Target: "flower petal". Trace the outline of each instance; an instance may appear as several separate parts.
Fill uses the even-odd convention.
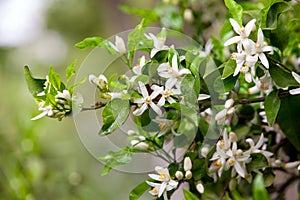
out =
[[[296,81],[300,84],[300,75],[296,74],[298,73],[292,72],[292,75]]]
[[[148,107],[146,103],[144,103],[140,108],[136,109],[133,113],[133,115],[138,116],[142,115],[143,113]]]
[[[264,53],[259,53],[261,54],[258,54],[260,60],[263,65],[268,69],[269,69],[269,63],[267,58]]]
[[[162,111],[161,110],[157,105],[152,102],[151,101],[150,106],[160,117],[162,115]]]
[[[296,89],[289,90],[289,92],[291,95],[295,95],[300,94],[300,88],[296,88]]]
[[[239,36],[235,36],[227,40],[224,44],[224,46],[228,46],[235,43],[240,43],[241,39],[241,37]]]
[[[149,97],[148,91],[147,90],[143,82],[139,81],[139,83],[138,81],[139,87],[143,97],[145,98]]]
[[[248,37],[253,29],[254,29],[255,25],[256,19],[253,19],[247,23],[245,27],[245,32],[247,37]]]
[[[233,28],[236,33],[239,34],[240,32],[241,27],[234,19],[230,18],[229,20],[231,25],[232,25]]]
[[[177,56],[175,55],[173,55],[172,60],[172,67],[176,72],[180,71],[178,69],[178,65]]]

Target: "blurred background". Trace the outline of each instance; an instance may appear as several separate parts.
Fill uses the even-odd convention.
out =
[[[53,66],[56,71],[63,75],[66,67],[76,59],[79,66],[91,50],[80,50],[74,47],[74,44],[89,36],[100,36],[105,38],[134,27],[141,19],[122,13],[117,7],[121,3],[138,7],[151,8],[157,1],[145,0],[130,0],[126,1],[116,0],[103,1],[99,0],[0,0],[0,86],[1,90],[0,109],[0,199],[44,200],[49,199],[119,199],[128,199],[129,191],[146,178],[146,174],[134,175],[112,170],[110,174],[103,177],[99,176],[103,165],[90,155],[81,142],[78,136],[72,119],[68,118],[60,122],[47,118],[34,121],[29,120],[38,113],[35,103],[27,89],[23,75],[23,66],[28,65],[37,77],[43,77],[47,74],[49,66]]]

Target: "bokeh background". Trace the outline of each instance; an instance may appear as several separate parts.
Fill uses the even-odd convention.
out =
[[[117,6],[121,4],[134,5],[138,7],[151,8],[157,1],[145,0],[129,0],[125,1],[115,0],[0,0],[0,89],[1,93],[0,106],[0,199],[44,200],[63,199],[96,199],[100,200],[109,199],[113,200],[128,199],[129,191],[146,178],[147,174],[128,174],[114,170],[108,175],[101,177],[100,175],[103,165],[88,153],[78,136],[72,118],[65,119],[61,123],[49,118],[33,121],[29,120],[38,113],[35,103],[27,89],[23,75],[23,66],[28,65],[37,77],[44,77],[50,66],[63,75],[65,68],[76,59],[79,66],[91,50],[79,50],[73,45],[86,37],[98,35],[105,38],[134,27],[139,22],[139,18],[122,13]]]

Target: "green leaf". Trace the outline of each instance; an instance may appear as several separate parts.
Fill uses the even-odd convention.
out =
[[[99,135],[106,135],[111,133],[121,126],[127,118],[129,113],[130,109],[129,101],[127,100],[118,99],[114,99],[108,103],[105,107],[102,112],[102,115],[103,125],[99,133]]]
[[[196,78],[192,75],[190,74],[188,74],[184,76],[181,82],[180,88],[183,96],[184,96],[184,100],[186,105],[189,107],[195,109],[196,111],[198,107],[197,103],[197,99],[200,92],[200,77]]]
[[[129,32],[127,45],[128,51],[128,57],[130,64],[132,64],[136,50],[139,49],[138,47],[141,42],[146,41],[146,39],[144,35],[145,31],[145,20],[143,19],[135,28],[130,34]]]
[[[268,11],[266,20],[266,24],[269,28],[274,29],[277,27],[278,19],[281,14],[289,10],[290,10],[289,4],[286,2],[279,2],[271,5]]]
[[[71,77],[75,75],[75,70],[74,70],[76,63],[76,61],[73,61],[71,65],[70,65],[66,68],[66,72],[67,84],[71,78]]]
[[[229,10],[229,12],[233,19],[237,21],[241,26],[242,23],[242,18],[243,10],[242,6],[237,3],[236,1],[232,0],[225,0],[225,4],[226,6]]]
[[[44,84],[46,81],[46,79],[37,79],[32,77],[30,70],[28,66],[24,66],[24,70],[25,78],[27,85],[28,89],[32,95],[36,98],[38,98],[37,94],[43,91],[44,91]]]
[[[224,67],[222,77],[222,79],[225,79],[230,76],[234,73],[236,67],[236,63],[233,59],[229,59],[228,61],[223,64],[218,68],[220,68]]]
[[[145,181],[143,182],[137,186],[130,192],[129,196],[129,200],[138,200],[150,187]]]
[[[185,200],[200,200],[196,195],[189,191],[185,189],[183,189]]]
[[[105,41],[106,40],[100,37],[87,37],[89,38],[85,38],[83,41],[79,42],[76,44],[75,45],[77,48],[82,49],[90,47],[96,47],[100,45],[101,43]]]
[[[62,86],[61,81],[59,74],[58,74],[55,72],[53,67],[50,67],[48,74],[49,80],[49,81],[54,87],[57,91],[61,91],[62,88],[60,87]]]
[[[251,159],[252,159],[250,163],[247,164],[247,171],[252,172],[250,171],[261,169],[268,166],[268,161],[266,157],[263,154],[259,153],[252,153],[251,155]]]
[[[256,200],[270,200],[270,198],[266,189],[265,188],[263,180],[263,176],[260,174],[258,174],[254,180],[253,189],[253,199]]]
[[[100,157],[99,160],[103,161],[105,164],[105,166],[101,173],[101,176],[103,176],[109,173],[111,169],[112,169],[117,166],[127,164],[131,162],[132,160],[132,155],[135,151],[135,150],[129,147],[125,147],[119,151],[113,152],[115,151],[109,151],[107,156],[103,157]]]
[[[278,66],[272,62],[270,62],[270,66],[269,71],[271,76],[273,80],[276,84],[278,86],[284,88],[284,87],[293,86],[298,86],[299,84],[293,77],[290,73]]]
[[[299,152],[300,150],[300,139],[299,134],[300,114],[299,116],[300,110],[300,103],[299,105],[300,100],[300,96],[291,96],[288,98],[281,99],[281,105],[278,114],[276,122],[277,122],[284,133],[288,139],[294,146]]]
[[[276,90],[273,91],[267,95],[265,100],[264,103],[266,115],[268,123],[272,127],[276,119],[280,106],[281,102],[278,96],[278,91],[274,91]]]

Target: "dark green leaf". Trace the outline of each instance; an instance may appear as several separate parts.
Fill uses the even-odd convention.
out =
[[[276,123],[277,122],[280,126],[280,127],[289,140],[294,146],[296,149],[300,151],[300,139],[299,134],[300,114],[299,116],[300,110],[300,103],[299,105],[300,100],[300,96],[292,96],[288,98],[281,99],[281,105],[278,114]]]
[[[268,161],[267,159],[263,154],[259,153],[252,153],[251,156],[252,159],[250,163],[248,164],[247,165],[247,170],[250,172],[254,170],[261,169],[268,166]]]
[[[127,118],[128,117],[130,105],[128,100],[116,99],[114,99],[108,103],[105,107],[102,112],[103,125],[99,133],[101,135],[106,135],[111,133],[121,126]]]
[[[298,86],[299,84],[293,77],[290,73],[278,66],[272,62],[271,61],[269,71],[272,78],[276,84],[277,85],[284,88],[284,87],[293,86]]]
[[[258,174],[254,180],[253,189],[253,199],[256,200],[270,200],[270,198],[266,189],[265,188],[263,178],[264,177],[260,174]]]
[[[38,93],[39,93],[45,90],[43,88],[44,86],[44,82],[45,84],[46,79],[36,79],[32,77],[30,70],[28,66],[24,66],[24,70],[25,78],[27,85],[28,89],[32,95],[36,98]]]
[[[264,105],[266,113],[268,124],[272,127],[276,119],[280,106],[281,101],[280,100],[278,96],[278,91],[273,90],[268,96],[266,96],[265,102],[264,100]]]
[[[222,79],[224,79],[230,76],[234,73],[236,67],[236,63],[233,59],[229,59],[228,61],[223,64],[218,68],[220,68],[224,67],[222,77]]]
[[[185,189],[183,189],[185,200],[200,200],[196,195]]]
[[[277,22],[280,15],[285,12],[289,10],[290,8],[288,3],[283,1],[284,2],[280,2],[272,4],[269,9],[267,15],[266,21],[266,25],[270,28],[275,29],[277,26]]]
[[[138,200],[150,187],[145,181],[143,182],[137,186],[130,192],[129,196],[129,200]]]

